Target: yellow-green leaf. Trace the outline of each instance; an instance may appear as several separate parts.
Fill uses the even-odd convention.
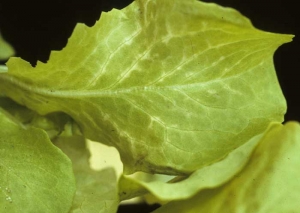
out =
[[[125,199],[134,197],[138,195],[142,195],[148,191],[155,197],[162,202],[165,202],[190,198],[200,191],[205,189],[218,187],[228,181],[241,171],[248,161],[253,151],[263,134],[261,134],[252,138],[252,139],[233,151],[221,161],[197,170],[188,177],[178,177],[167,183],[162,181],[152,180],[147,181],[129,176],[121,176],[119,185],[120,191],[119,192],[121,199]]]
[[[47,135],[43,130],[32,127],[25,129],[21,124],[17,123],[10,119],[10,115],[0,108],[0,213],[18,213],[22,212],[35,213],[67,213],[70,209],[75,191],[75,181],[70,161],[64,153],[52,144]]]
[[[242,171],[238,174],[228,183],[218,188],[202,191],[192,198],[184,201],[171,202],[160,208],[154,213],[165,213],[169,212],[180,213],[249,213],[278,213],[299,212],[300,206],[299,200],[300,194],[300,183],[299,179],[300,175],[300,124],[295,122],[290,122],[283,126],[279,125],[272,126],[262,139],[253,154],[249,162]]]
[[[71,116],[78,124],[87,138],[114,146],[119,150],[126,174],[136,171],[171,174],[186,174],[218,161],[254,136],[263,132],[271,121],[282,122],[287,107],[277,80],[273,64],[273,53],[281,44],[291,41],[292,36],[264,32],[256,29],[251,25],[250,21],[235,10],[192,0],[137,0],[123,10],[113,10],[107,13],[102,13],[101,18],[92,28],[81,24],[77,25],[66,47],[61,51],[53,51],[47,64],[38,62],[36,68],[18,58],[11,58],[8,63],[8,73],[0,74],[0,91],[17,101],[42,114],[61,111]]]

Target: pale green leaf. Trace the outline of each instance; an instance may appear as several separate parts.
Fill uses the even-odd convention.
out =
[[[253,154],[250,161],[240,173],[228,183],[221,187],[214,189],[202,191],[194,197],[185,201],[171,202],[160,208],[155,213],[169,212],[176,213],[245,213],[278,213],[299,212],[300,206],[299,200],[300,194],[300,183],[299,179],[300,175],[300,127],[299,123],[294,122],[290,122],[283,126],[274,124],[260,142]]]
[[[7,59],[13,55],[14,55],[14,50],[11,45],[4,40],[0,32],[0,60],[5,60]],[[1,72],[1,71],[3,67],[1,68],[0,66],[0,74]]]
[[[69,213],[113,213],[117,212],[118,207],[119,203],[117,179],[115,170],[112,168],[106,168],[100,171],[96,171],[91,169],[89,164],[89,160],[90,154],[86,146],[85,140],[82,136],[78,135],[69,136],[65,132],[53,142],[59,147],[69,156],[72,161],[73,165],[73,170],[75,175],[77,188],[72,207]]]
[[[22,212],[35,213],[67,213],[70,209],[75,191],[75,181],[70,160],[66,156],[63,152],[53,145],[44,131],[33,127],[25,129],[20,125],[9,118],[11,116],[0,108],[0,213],[18,213]]]
[[[263,134],[261,134],[254,137],[249,141],[230,153],[227,157],[218,162],[195,171],[188,177],[179,177],[174,179],[168,183],[161,181],[153,180],[146,181],[137,177],[127,176],[122,176],[120,180],[120,192],[119,192],[121,199],[127,199],[135,196],[144,194],[145,192],[144,188],[155,196],[159,201],[164,202],[175,200],[187,199],[193,196],[198,192],[204,189],[217,187],[228,181],[241,171],[248,161],[251,155],[253,150],[257,145]]]
[[[11,58],[8,63],[8,73],[0,74],[0,91],[17,101],[42,114],[61,111],[71,116],[79,125],[85,136],[92,140],[115,146],[119,151],[125,166],[124,173],[143,171],[153,173],[178,174],[189,173],[224,158],[227,154],[254,136],[263,132],[271,121],[282,122],[287,107],[278,83],[273,65],[273,53],[281,44],[291,41],[292,36],[269,33],[257,30],[251,25],[250,21],[235,10],[192,0],[137,0],[123,10],[113,10],[108,13],[102,13],[100,20],[91,28],[81,24],[77,25],[65,49],[52,53],[47,64],[39,62],[35,68],[28,63],[18,58]]]

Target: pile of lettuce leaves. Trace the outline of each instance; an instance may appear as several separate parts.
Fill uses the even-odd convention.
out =
[[[300,208],[300,125],[296,121],[282,124],[287,107],[286,102],[277,79],[273,61],[273,54],[280,45],[291,41],[293,36],[266,32],[256,29],[249,20],[234,9],[194,0],[136,0],[126,8],[103,13],[94,26],[77,25],[65,48],[60,51],[52,51],[48,63],[37,62],[35,67],[18,57],[10,57],[14,52],[11,46],[0,37],[0,58],[9,60],[0,69],[0,212],[11,213],[27,212],[60,213],[116,213],[121,201],[141,196],[149,202],[162,204],[155,212],[202,213],[253,213],[275,213],[298,212]],[[122,175],[112,166],[97,170],[90,167],[90,148],[86,145],[89,140],[117,148],[123,165]],[[162,174],[165,180],[152,178]],[[142,174],[148,178],[142,178],[134,173]]]

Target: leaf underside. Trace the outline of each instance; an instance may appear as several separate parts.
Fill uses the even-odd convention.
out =
[[[137,0],[125,9],[102,13],[100,20],[91,28],[81,24],[77,25],[66,47],[61,51],[53,51],[47,64],[38,62],[36,68],[19,58],[11,58],[7,64],[9,72],[0,74],[0,91],[18,102],[42,114],[60,111],[69,115],[76,121],[87,138],[114,146],[119,150],[124,166],[124,172],[128,174],[137,171],[170,174],[187,174],[221,159],[254,136],[263,132],[271,121],[282,122],[287,106],[277,81],[272,59],[274,51],[282,44],[291,40],[291,35],[281,35],[259,31],[252,26],[249,20],[234,10],[192,0],[181,1],[177,0]]]

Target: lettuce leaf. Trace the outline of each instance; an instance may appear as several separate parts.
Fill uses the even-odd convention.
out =
[[[230,182],[218,188],[205,190],[199,193],[192,198],[184,201],[171,202],[154,211],[156,213],[168,212],[181,213],[192,213],[197,212],[202,213],[229,213],[250,213],[254,212],[258,213],[273,212],[271,213],[298,212],[300,208],[299,198],[300,196],[299,172],[300,162],[300,127],[299,123],[293,122],[289,122],[283,126],[279,124],[272,126],[262,139],[253,154],[249,162],[242,171],[235,176]]]
[[[73,120],[68,116],[66,114],[60,113],[52,113],[45,116],[40,115],[34,111],[31,110],[23,106],[18,104],[10,99],[6,97],[1,97],[0,95],[0,107],[4,109],[7,112],[11,114],[13,119],[18,122],[27,127],[34,127],[42,129],[47,132],[48,135],[50,139],[52,139],[56,137],[60,134],[65,130],[65,124],[70,123],[74,126],[74,130],[76,130],[75,124]],[[77,134],[79,131],[77,127],[77,129]],[[69,134],[72,135],[72,133]]]
[[[250,21],[235,10],[192,0],[137,0],[123,10],[115,10],[101,15],[101,19],[91,28],[81,24],[77,25],[66,47],[61,51],[53,51],[47,64],[38,62],[36,67],[32,67],[29,63],[19,58],[12,58],[7,62],[8,72],[0,74],[0,91],[18,102],[42,114],[59,111],[68,114],[76,121],[87,138],[114,146],[119,150],[126,174],[141,171],[152,173],[177,174],[187,174],[220,160],[233,150],[265,130],[270,122],[282,122],[287,106],[277,81],[272,58],[274,52],[281,44],[291,41],[292,36],[269,33],[258,30],[251,25]]]
[[[33,127],[26,128],[20,123],[11,119],[12,116],[0,108],[0,199],[0,212],[18,213],[20,212],[67,213],[70,209],[75,191],[75,181],[70,160],[63,153],[63,152],[53,145],[44,131]]]
[[[206,167],[197,170],[188,177],[177,177],[167,183],[155,180],[146,181],[142,179],[124,175],[120,177],[119,188],[120,192],[119,192],[121,199],[126,199],[145,194],[148,190],[161,204],[169,201],[187,199],[193,196],[203,189],[218,187],[231,179],[242,170],[249,160],[254,149],[263,135],[261,134],[254,137],[249,141],[230,153],[230,154],[220,161]]]
[[[0,65],[0,73],[4,73],[8,71],[7,67],[4,65]]]
[[[89,163],[90,153],[86,146],[86,142],[83,136],[74,134],[70,135],[67,130],[69,129],[68,125],[72,125],[67,123],[66,130],[59,137],[54,140],[54,144],[63,150],[69,157],[72,161],[73,165],[73,170],[75,175],[77,188],[76,192],[70,212],[71,213],[113,213],[117,212],[119,202],[117,178],[115,170],[112,168],[105,168],[100,171],[96,171],[91,169]]]
[[[0,96],[0,107],[10,114],[14,120],[23,124],[21,125],[26,125],[31,122],[33,118],[37,115],[37,113],[23,106],[18,104],[10,99],[9,98]]]
[[[13,47],[8,43],[4,40],[0,32],[0,60],[7,60],[7,59],[15,54]],[[0,66],[0,73],[3,68],[4,67]]]

